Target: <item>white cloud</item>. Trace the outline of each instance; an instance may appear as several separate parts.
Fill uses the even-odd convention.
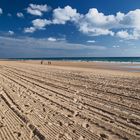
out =
[[[19,12],[17,13],[17,17],[22,18],[24,17],[23,13]]]
[[[44,12],[48,11],[50,7],[47,6],[47,4],[43,5],[30,4],[30,6],[32,9],[36,9],[41,11]]]
[[[93,40],[89,40],[86,42],[91,43],[95,43],[97,41]]]
[[[123,30],[118,31],[116,34],[116,36],[126,40],[135,40],[140,39],[140,19],[139,21],[140,17],[140,9],[135,9],[137,10],[130,11],[126,14],[121,13],[122,15],[120,22],[119,21],[120,26]]]
[[[30,27],[24,28],[24,32],[27,33],[33,33],[37,30],[44,30],[46,25],[50,25],[51,23],[51,21],[46,19],[36,19],[32,21],[33,27]]]
[[[114,35],[113,31],[109,30],[111,25],[113,27],[116,22],[115,16],[113,15],[106,16],[102,13],[99,13],[97,9],[93,8],[89,10],[89,12],[85,15],[83,15],[77,12],[77,10],[70,7],[71,6],[67,6],[63,8],[60,8],[54,9],[53,14],[53,24],[64,24],[69,21],[73,22],[79,29],[79,31],[83,32],[85,34],[93,36],[104,35],[109,35],[113,36]]]
[[[66,24],[67,22],[71,22],[77,27],[80,32],[89,36],[93,36],[108,35],[113,36],[115,35],[123,39],[139,39],[140,33],[140,9],[137,9],[129,12],[125,14],[120,12],[118,12],[114,15],[110,14],[111,15],[105,15],[104,13],[100,12],[95,8],[91,8],[86,14],[81,14],[77,12],[77,9],[74,9],[70,6],[64,6],[66,7],[62,8],[59,7],[53,10],[53,16],[52,20],[42,19],[37,19],[32,21],[33,27],[36,29],[44,29],[46,25],[57,24]],[[28,7],[29,9],[34,11],[38,12],[33,14],[41,16],[42,14],[42,12],[48,11],[48,6],[46,5],[40,5],[30,4],[30,7]],[[118,30],[116,34],[116,29]]]
[[[33,26],[37,29],[42,29],[47,25],[51,24],[51,21],[46,19],[36,19],[32,21]]]
[[[124,15],[125,17],[125,14],[120,12],[117,12],[116,17],[116,19],[119,23],[122,19],[123,21]]]
[[[41,16],[43,15],[43,12],[46,12],[50,10],[50,7],[48,6],[46,5],[48,4],[42,5],[30,4],[28,8],[27,9],[27,13],[32,14],[30,15]]]
[[[59,38],[49,37],[48,40],[49,41],[53,42],[60,41],[66,41],[65,38]]]
[[[121,39],[132,40],[136,40],[140,38],[140,30],[136,29],[132,30],[130,33],[126,30],[122,30],[117,32],[116,35],[118,37],[123,38]]]
[[[24,32],[27,33],[32,33],[36,31],[36,28],[32,27],[28,27],[30,28],[24,28]]]
[[[14,32],[10,30],[8,32],[9,35],[14,35]]]
[[[123,38],[125,39],[129,37],[129,35],[127,31],[121,30],[123,31],[118,31],[116,34],[118,37]]]
[[[94,8],[89,10],[89,12],[85,15],[79,14],[76,9],[71,8],[70,6],[65,6],[67,7],[54,9],[53,14],[53,19],[52,23],[55,24],[64,24],[69,21],[73,22],[79,29],[79,31],[80,31],[88,35],[96,36],[101,35],[109,35],[113,36],[114,35],[113,31],[110,30],[105,27],[108,27],[116,22],[115,18],[116,17],[112,15],[106,16],[102,13],[100,13]]]
[[[136,9],[136,10],[128,12],[129,13],[125,14],[120,22],[121,25],[122,23],[122,25],[127,27],[130,28],[136,28],[140,29],[140,19],[139,21],[140,17],[140,9]]]
[[[89,12],[86,14],[84,19],[89,22],[90,25],[91,23],[92,27],[94,25],[96,27],[107,27],[113,25],[116,21],[115,16],[113,15],[109,15],[107,16],[102,13],[98,12],[99,11],[95,8],[89,9]]]
[[[54,24],[64,24],[68,21],[76,22],[76,20],[78,20],[80,14],[78,14],[76,9],[73,9],[69,6],[67,6],[63,8],[57,8],[53,10],[53,18],[52,20],[42,19],[36,19],[32,21],[33,26],[36,30],[34,30],[35,32],[38,29],[45,29],[46,24],[47,25]],[[48,10],[44,7],[41,7],[41,5],[36,5],[30,4],[30,5],[29,9],[33,8],[34,9],[41,10],[45,11]],[[42,14],[37,14],[41,16]],[[30,28],[26,28],[27,30]],[[43,11],[39,12],[41,13]]]
[[[116,48],[120,48],[120,46],[118,45],[114,45],[111,47]]]
[[[139,39],[140,37],[140,9],[137,9],[133,11],[129,11],[129,12],[125,14],[120,12],[116,13],[116,15],[104,15],[104,13],[102,13],[98,12],[98,10],[94,8],[90,9],[89,8],[89,12],[87,14],[83,15],[81,19],[77,22],[77,26],[79,27],[79,31],[83,32],[85,34],[94,36],[103,35],[109,35],[113,36],[115,34],[113,30],[114,29],[124,29],[122,30],[117,32],[116,35],[121,38],[126,39]],[[128,31],[125,30],[127,29]]]
[[[116,25],[116,19],[114,15],[109,15],[107,16],[102,13],[98,12],[99,11],[95,8],[91,8],[93,9],[89,9],[88,13],[80,17],[83,17],[76,23],[78,23],[79,31],[80,31],[85,34],[92,36],[106,35],[110,35],[113,36],[114,34],[114,32],[110,30],[114,25],[115,23]]]
[[[114,29],[121,29],[119,28],[133,30],[130,34],[126,31],[119,31],[116,35],[124,39],[138,39],[140,35],[139,28],[140,30],[140,9],[137,9],[133,11],[131,11],[125,14],[120,12],[116,13],[116,15],[105,15],[105,14],[100,12],[95,8],[93,8],[89,9],[88,13],[84,15],[77,12],[77,10],[70,7],[71,6],[65,6],[67,7],[54,9],[53,14],[53,23],[56,24],[64,24],[69,21],[73,22],[79,29],[81,32],[90,36],[110,35],[112,36],[115,34],[113,30]]]
[[[63,8],[58,7],[60,8],[58,8],[53,10],[53,23],[56,24],[64,24],[68,21],[73,21],[77,20],[78,17],[79,19],[79,14],[78,14],[76,9],[73,9],[69,6],[67,6]]]
[[[42,16],[42,12],[38,10],[34,10],[30,8],[27,8],[27,12],[31,14],[31,15]]]
[[[3,14],[3,11],[1,7],[0,10],[0,15]]]
[[[105,35],[109,35],[113,36],[114,34],[114,32],[110,30],[103,28],[99,28],[89,27],[88,25],[80,23],[79,29],[80,27],[79,31],[84,32],[82,33],[86,34],[90,36],[94,36]]]
[[[48,41],[54,42],[58,40],[57,39],[52,37],[50,37],[49,36]]]

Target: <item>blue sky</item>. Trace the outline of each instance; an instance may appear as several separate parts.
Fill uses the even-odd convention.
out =
[[[91,0],[27,0],[0,0],[0,58],[35,57],[77,57],[81,56],[96,57],[131,56],[140,56],[140,1],[128,0],[106,0],[108,1],[102,0],[95,1]]]

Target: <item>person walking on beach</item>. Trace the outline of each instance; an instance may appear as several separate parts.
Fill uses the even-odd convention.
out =
[[[42,59],[41,64],[43,64],[43,60]]]
[[[48,61],[48,65],[51,65],[51,61]]]

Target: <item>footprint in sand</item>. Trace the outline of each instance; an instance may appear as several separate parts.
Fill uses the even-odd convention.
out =
[[[87,122],[83,122],[82,126],[87,129],[88,128],[90,127],[88,123]]]
[[[17,136],[15,137],[19,137],[17,138],[21,137],[21,133],[19,132],[14,131],[13,133]]]
[[[0,124],[0,128],[4,127],[4,125],[1,121]]]
[[[80,136],[78,140],[85,140],[85,137],[84,136]]]
[[[110,138],[106,135],[107,134],[102,133],[100,135],[103,140],[106,139]]]

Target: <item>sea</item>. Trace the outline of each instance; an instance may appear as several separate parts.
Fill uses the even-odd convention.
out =
[[[83,61],[88,62],[88,61],[103,62],[117,62],[132,63],[140,63],[140,57],[44,57],[42,58],[10,58],[7,60],[42,60],[57,61]]]

